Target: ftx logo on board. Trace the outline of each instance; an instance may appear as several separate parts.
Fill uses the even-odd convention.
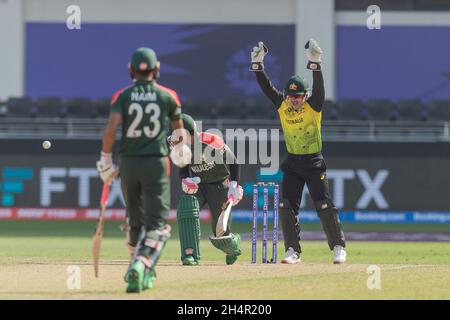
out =
[[[33,179],[33,169],[28,167],[17,168],[11,167],[6,167],[1,170],[0,191],[0,200],[1,206],[8,207],[14,205],[15,201],[14,195],[24,193],[24,187],[25,181]]]

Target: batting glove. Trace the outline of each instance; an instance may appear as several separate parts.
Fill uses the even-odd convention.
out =
[[[227,196],[228,197],[232,196],[233,206],[235,206],[242,200],[243,196],[243,190],[242,186],[238,185],[239,184],[235,181],[231,181],[229,185],[229,188]]]
[[[112,154],[110,153],[106,153],[102,151],[100,160],[96,162],[96,166],[99,173],[100,177],[104,183],[111,185],[118,174],[118,170],[117,166],[113,164],[112,159]]]
[[[201,180],[200,177],[190,177],[182,179],[182,189],[184,193],[189,194],[193,194],[197,193],[198,189],[198,184],[199,184]]]
[[[306,44],[305,46],[306,52],[306,56],[308,60],[307,68],[314,71],[318,71],[321,70],[321,55],[323,51],[322,50],[314,39],[310,39]]]
[[[259,41],[258,46],[253,47],[253,51],[251,53],[251,64],[250,71],[260,71],[264,70],[264,68],[263,61],[265,56],[268,52],[267,48],[262,41]]]

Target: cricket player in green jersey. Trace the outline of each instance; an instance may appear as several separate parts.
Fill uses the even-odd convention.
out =
[[[184,128],[189,134],[188,142],[191,146],[193,155],[190,165],[179,169],[183,193],[178,203],[177,212],[181,252],[181,260],[183,265],[198,265],[201,256],[199,247],[200,237],[200,209],[207,204],[210,209],[212,217],[212,228],[213,234],[210,238],[212,245],[226,254],[225,261],[228,265],[233,264],[241,253],[240,246],[240,235],[230,232],[231,207],[237,205],[243,196],[243,188],[238,184],[240,169],[234,154],[219,136],[205,132],[197,132],[196,125],[193,118],[188,115],[182,114]],[[174,145],[179,141],[171,136],[169,138],[170,145]]]
[[[128,283],[127,292],[138,292],[152,287],[153,280],[156,278],[155,267],[166,242],[170,236],[170,226],[165,223],[170,207],[170,190],[168,150],[166,138],[170,130],[182,129],[180,100],[175,92],[156,83],[160,64],[154,51],[148,48],[139,48],[133,54],[129,65],[129,69],[133,82],[130,86],[120,90],[113,95],[109,120],[103,138],[101,157],[97,166],[101,179],[110,185],[118,174],[118,169],[112,162],[112,152],[117,128],[121,125],[122,137],[120,143],[120,168],[121,188],[125,199],[128,224],[128,247],[133,257],[124,279]]]
[[[297,218],[303,189],[306,183],[328,240],[329,249],[333,251],[333,263],[342,263],[346,261],[345,238],[338,215],[337,209],[332,202],[326,172],[326,165],[322,154],[321,123],[325,93],[321,65],[321,57],[322,51],[315,40],[310,39],[305,46],[308,61],[307,68],[313,71],[313,85],[312,94],[306,79],[297,75],[290,78],[285,86],[284,91],[280,92],[273,86],[264,70],[263,60],[268,51],[266,46],[261,42],[253,50],[251,54],[251,65],[250,70],[255,72],[258,83],[265,94],[272,102],[277,110],[283,131],[288,155],[287,159],[282,163],[281,168],[284,174],[282,184],[282,199],[279,210],[283,233],[286,253],[285,258],[280,262],[289,264],[300,262],[300,230]]]

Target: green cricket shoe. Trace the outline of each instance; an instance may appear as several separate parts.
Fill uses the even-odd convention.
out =
[[[226,255],[226,263],[227,265],[231,265],[235,263],[237,261],[238,257],[238,255]]]
[[[138,293],[142,290],[144,289],[145,267],[145,265],[140,261],[135,261],[132,265],[130,269],[127,273],[125,277],[125,280],[128,284],[126,291],[128,293]]]
[[[199,264],[199,262],[192,256],[191,255],[184,257],[182,260],[182,264],[186,266],[198,266]]]
[[[145,271],[145,273],[143,283],[143,288],[141,289],[146,290],[150,289],[153,287],[153,283],[156,278],[156,272],[152,269],[148,269],[148,267]]]

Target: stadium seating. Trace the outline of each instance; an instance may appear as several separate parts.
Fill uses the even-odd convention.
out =
[[[250,98],[240,105],[240,111],[242,119],[257,119],[272,120],[277,118],[277,111],[275,107],[266,99]]]
[[[183,105],[183,111],[190,115],[195,119],[215,119],[217,118],[218,110],[217,106],[214,104],[206,102],[199,102],[194,104],[190,103]]]
[[[71,98],[73,99],[68,99],[65,104],[67,108],[67,113],[68,117],[75,118],[94,118],[98,115],[97,110],[93,105],[93,101],[87,98]]]
[[[7,104],[7,116],[10,117],[35,117],[37,114],[37,109],[33,104],[31,99],[27,97],[12,97],[8,99]]]
[[[272,105],[262,104],[249,104],[251,105],[246,105],[244,110],[245,112],[244,118],[247,119],[275,119],[277,115],[277,111],[276,110]]]
[[[35,103],[37,108],[37,112],[40,117],[55,117],[53,118],[59,117],[61,118],[66,116],[67,113],[65,108],[64,107],[61,99],[56,97],[43,97],[45,98],[41,98],[37,99]]]
[[[396,104],[390,100],[380,99],[369,100],[365,103],[356,99],[336,101],[325,100],[322,118],[327,121],[428,121],[450,121],[450,100],[435,100],[424,103],[420,100],[414,99],[399,100]],[[33,101],[27,97],[12,97],[5,101],[0,101],[0,117],[17,118],[41,117],[50,118],[78,118],[82,119],[107,118],[110,112],[110,98],[98,99],[91,99],[83,97],[70,98],[65,101],[56,97],[46,97],[37,99]],[[190,102],[183,105],[183,111],[191,115],[197,120],[208,119],[263,120],[277,120],[277,113],[272,104],[264,99],[253,98],[242,101]]]
[[[224,101],[219,101],[217,105],[217,117],[221,119],[237,119],[241,118],[241,114],[240,109],[235,103],[227,103]]]
[[[6,117],[8,112],[8,110],[7,103],[4,101],[0,101],[0,117]]]
[[[368,119],[371,120],[379,121],[398,120],[398,114],[394,104],[392,101],[384,99],[371,99],[373,100],[368,100],[367,104],[368,110]]]
[[[94,112],[95,116],[102,118],[106,118],[109,116],[111,105],[111,99],[109,98],[103,98],[101,99],[100,99],[93,101],[92,105],[94,109]]]
[[[330,100],[326,100],[323,107],[322,115],[322,119],[327,120],[338,120],[338,109],[336,103]]]
[[[224,101],[214,102],[204,102],[188,103],[183,106],[183,111],[197,119],[254,119],[258,119],[271,120],[276,119],[277,115],[276,109],[267,101],[260,99],[249,99],[245,101],[235,102]]]
[[[366,106],[361,100],[355,99],[351,99],[349,100],[345,100],[339,101],[337,105],[338,107],[338,116],[339,120],[367,120],[368,116]]]
[[[423,104],[419,99],[413,99],[409,100],[399,100],[397,103],[398,119],[404,121],[423,121],[427,120],[427,113]]]
[[[428,110],[429,120],[438,121],[450,121],[450,101],[448,100],[433,100],[428,103]]]

